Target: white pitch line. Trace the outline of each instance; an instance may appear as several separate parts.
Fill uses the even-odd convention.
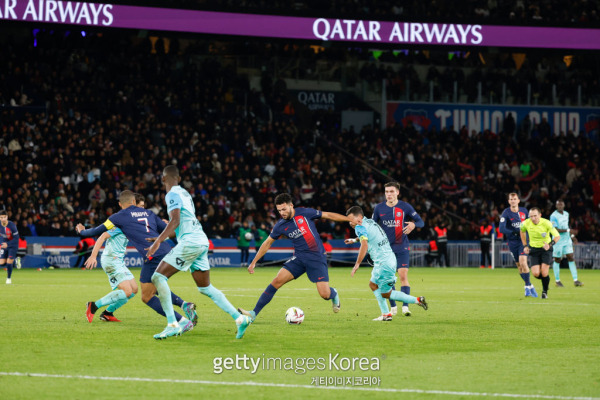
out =
[[[11,376],[26,377],[49,378],[93,380],[110,381],[144,382],[157,383],[177,383],[207,385],[236,386],[272,387],[281,388],[296,388],[330,390],[342,390],[376,392],[431,394],[459,396],[490,397],[527,398],[559,400],[600,400],[600,398],[594,397],[566,396],[523,394],[456,391],[409,389],[379,388],[375,387],[333,386],[320,386],[246,381],[238,382],[199,380],[167,379],[128,377],[93,376],[81,375],[63,375],[38,373],[4,372],[0,372],[0,376]]]

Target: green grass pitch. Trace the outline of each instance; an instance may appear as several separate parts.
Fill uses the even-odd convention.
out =
[[[333,315],[330,302],[323,301],[305,275],[281,289],[240,341],[235,339],[235,322],[195,289],[190,275],[181,273],[169,280],[172,290],[185,299],[197,303],[200,317],[196,328],[183,336],[162,341],[153,340],[152,335],[161,331],[167,321],[142,304],[140,294],[116,313],[122,323],[86,322],[85,303],[102,297],[111,289],[102,270],[15,270],[12,285],[0,285],[0,399],[193,398],[240,398],[244,399],[311,398],[343,399],[354,398],[454,399],[489,398],[600,398],[600,271],[579,271],[584,288],[572,287],[568,270],[561,271],[566,288],[550,288],[549,299],[523,298],[523,283],[515,269],[411,269],[409,274],[413,296],[426,295],[430,305],[429,312],[412,305],[413,317],[396,316],[392,322],[370,321],[380,313],[368,285],[370,270],[364,267],[351,279],[349,268],[331,268],[331,283],[340,291],[342,311]],[[251,309],[278,269],[264,267],[251,276],[243,269],[216,269],[211,272],[212,284],[223,291],[234,305]],[[301,359],[324,359],[325,368],[299,373],[282,367],[263,369],[260,364],[256,372],[232,369],[215,374],[215,358],[238,357],[291,359],[296,367]],[[299,327],[285,324],[284,311],[293,305],[304,309],[307,318]],[[369,360],[369,370],[335,370],[341,360],[364,357]],[[315,386],[314,380],[347,377],[343,386]],[[356,385],[362,376],[380,379],[379,385]],[[331,367],[329,356],[340,355]],[[371,362],[375,357],[380,364],[377,371]],[[536,289],[541,293],[541,281],[535,280]]]

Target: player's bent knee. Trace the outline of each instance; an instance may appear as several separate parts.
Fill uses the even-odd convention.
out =
[[[141,298],[144,303],[148,303],[154,296],[154,294],[150,295],[149,295],[142,293],[142,297]]]
[[[141,298],[144,303],[148,303],[154,296],[155,295],[155,291],[154,290],[150,291],[151,290],[146,290],[142,289],[142,294]]]
[[[324,288],[322,287],[317,287],[318,292],[321,297],[326,300],[329,300],[331,291],[329,287]]]
[[[154,273],[151,278],[151,280],[155,287],[157,287],[157,283],[164,279],[165,281],[169,278],[167,278],[162,274],[158,272],[154,272]]]

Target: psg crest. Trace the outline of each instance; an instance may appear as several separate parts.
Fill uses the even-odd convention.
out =
[[[304,222],[302,218],[299,218],[298,221],[298,223],[302,224]]]

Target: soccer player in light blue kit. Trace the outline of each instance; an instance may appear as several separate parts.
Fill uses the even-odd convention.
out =
[[[146,254],[149,239],[154,240],[166,228],[167,224],[151,211],[143,208],[143,197],[128,190],[123,190],[119,196],[119,204],[121,210],[109,216],[105,222],[93,228],[87,229],[81,224],[76,225],[77,232],[83,237],[99,236],[103,233],[115,227],[120,228],[131,244],[143,258]],[[171,246],[164,241],[152,257],[146,259],[142,267],[139,280],[141,284],[141,300],[149,307],[159,314],[166,317],[160,301],[156,295],[156,288],[150,279],[164,256],[172,250]],[[183,327],[183,332],[191,331],[197,320],[197,314],[195,310],[195,304],[186,301],[172,292],[172,303],[179,306],[185,312],[185,317],[177,313],[174,314]]]
[[[85,263],[86,269],[94,269],[97,265],[97,256],[104,242],[106,242],[105,248],[101,257],[101,265],[108,277],[109,283],[113,291],[102,298],[94,302],[88,302],[86,312],[87,321],[91,323],[96,312],[100,307],[109,306],[100,316],[100,320],[108,322],[121,322],[112,314],[119,308],[127,303],[129,299],[133,298],[138,291],[138,287],[133,275],[125,265],[124,258],[128,242],[127,238],[119,228],[115,227],[110,230],[102,234],[95,244],[92,253]]]
[[[344,243],[348,244],[360,242],[361,246],[359,252],[356,262],[351,274],[353,276],[360,266],[361,263],[368,252],[373,260],[374,264],[369,285],[375,296],[379,304],[383,321],[392,321],[392,315],[384,298],[386,298],[410,304],[417,304],[427,311],[428,305],[424,296],[416,297],[392,289],[396,281],[395,275],[397,263],[396,257],[390,245],[389,239],[381,227],[374,220],[364,217],[364,213],[361,207],[357,206],[353,206],[348,210],[346,214],[351,220],[350,224],[355,230],[357,237],[356,239],[346,239]]]
[[[425,226],[424,222],[412,206],[404,201],[399,200],[400,190],[400,184],[397,182],[389,182],[384,185],[386,202],[377,204],[374,209],[372,219],[381,226],[390,241],[390,245],[396,257],[397,261],[396,268],[400,279],[401,291],[410,296],[410,285],[408,279],[408,272],[410,261],[409,252],[410,246],[408,235],[416,228],[421,228]],[[403,303],[402,308],[402,314],[405,316],[412,316],[407,303]],[[390,300],[393,315],[397,313],[397,307],[394,300]]]
[[[191,270],[192,276],[200,292],[213,300],[217,306],[232,316],[237,326],[237,339],[241,339],[251,322],[250,318],[240,313],[227,299],[224,294],[210,283],[210,267],[208,259],[209,241],[196,216],[194,203],[190,194],[178,184],[181,180],[178,168],[174,165],[168,165],[163,172],[162,180],[167,192],[165,199],[169,216],[169,222],[164,230],[147,251],[147,257],[151,257],[159,248],[161,243],[172,235],[176,235],[178,243],[162,260],[152,277],[152,281],[157,289],[159,298],[167,318],[168,325],[161,333],[154,335],[154,339],[164,339],[171,336],[179,336],[182,332],[182,328],[177,321],[173,309],[173,305],[167,280],[177,272]]]
[[[583,286],[582,282],[578,280],[578,276],[573,254],[573,244],[572,239],[575,236],[570,233],[569,222],[569,213],[564,210],[565,206],[564,201],[559,199],[556,203],[557,210],[551,214],[550,221],[560,234],[560,240],[553,248],[553,256],[554,260],[553,265],[553,269],[555,277],[555,283],[557,287],[565,287],[560,280],[560,263],[563,256],[567,258],[569,267],[575,286]]]

